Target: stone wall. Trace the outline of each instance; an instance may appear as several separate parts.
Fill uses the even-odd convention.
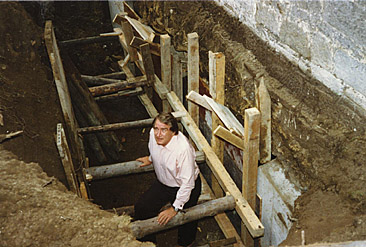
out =
[[[366,48],[365,44],[366,36],[366,1],[360,1],[259,1],[215,0],[229,12],[250,28],[261,38],[267,42],[279,52],[295,63],[304,71],[310,71],[313,76],[337,94],[346,97],[365,110],[366,106],[366,62],[365,58]]]

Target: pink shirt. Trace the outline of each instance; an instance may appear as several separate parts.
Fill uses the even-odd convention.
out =
[[[195,185],[195,181],[199,174],[199,169],[195,161],[195,150],[184,135],[178,131],[178,135],[174,135],[167,145],[163,146],[158,144],[155,139],[153,129],[151,129],[148,147],[149,147],[150,155],[149,160],[152,161],[155,171],[157,177],[160,182],[170,187],[180,187],[177,193],[173,206],[182,209],[185,203],[189,200],[191,192]]]

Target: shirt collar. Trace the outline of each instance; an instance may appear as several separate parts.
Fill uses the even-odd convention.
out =
[[[174,151],[174,147],[175,147],[177,142],[178,134],[177,134],[173,136],[169,142],[165,147],[166,148],[171,151]]]

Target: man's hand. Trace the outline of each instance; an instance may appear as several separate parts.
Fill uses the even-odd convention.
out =
[[[177,213],[174,209],[173,207],[169,207],[169,208],[159,213],[158,218],[157,220],[158,224],[162,225],[166,225]]]
[[[144,156],[146,157],[141,157],[135,160],[142,162],[142,163],[144,163],[139,166],[142,167],[147,166],[152,164],[153,163],[149,160],[149,156]]]

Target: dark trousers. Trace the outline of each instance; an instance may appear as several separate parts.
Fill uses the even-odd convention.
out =
[[[179,187],[169,187],[163,184],[158,181],[156,181],[139,199],[135,206],[135,220],[142,220],[155,217],[157,216],[161,208],[168,203],[173,203],[175,200],[177,192],[179,189]],[[194,221],[178,227],[178,245],[186,246],[190,244],[195,240],[196,236],[197,227],[198,221]],[[196,205],[201,192],[201,180],[199,175],[195,182],[195,186],[191,193],[189,201],[184,205],[184,209]],[[156,238],[155,235],[149,235],[139,240],[148,241],[156,242]]]

